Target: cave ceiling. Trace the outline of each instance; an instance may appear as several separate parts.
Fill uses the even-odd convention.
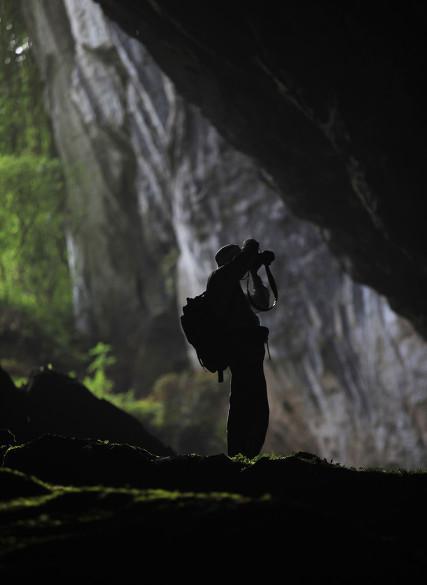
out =
[[[392,308],[409,319],[423,336],[427,337],[427,244],[425,188],[426,144],[425,82],[426,70],[426,16],[422,3],[362,2],[265,2],[261,3],[174,1],[98,0],[105,12],[129,34],[144,44],[184,97],[198,106],[231,144],[256,159],[294,213],[320,227],[332,251],[355,280],[372,287],[387,297]]]

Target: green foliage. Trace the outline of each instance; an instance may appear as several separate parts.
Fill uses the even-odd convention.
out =
[[[71,288],[65,250],[63,202],[63,184],[61,168],[57,160],[31,155],[0,157],[0,302],[30,309],[34,316],[45,323],[48,330],[55,334],[60,334],[65,321],[71,317]]]
[[[26,385],[28,381],[28,377],[24,376],[13,376],[12,379],[16,387],[18,387],[18,388]]]
[[[133,390],[127,391],[129,392],[113,395],[110,399],[114,404],[139,420],[144,426],[146,428],[157,435],[161,435],[162,424],[164,413],[164,404],[150,398],[141,399],[136,397]]]
[[[111,347],[109,344],[98,342],[94,347],[89,350],[88,356],[91,360],[87,370],[90,375],[88,375],[83,379],[83,383],[93,394],[99,398],[112,397],[111,391],[113,387],[113,383],[108,377],[107,372],[107,368],[115,364],[117,359],[111,354]]]
[[[42,82],[31,50],[31,43],[21,11],[21,3],[14,0],[1,0],[0,5],[0,315],[0,349],[7,358],[30,364],[32,359],[39,362],[53,357],[69,346],[72,333],[71,286],[67,263],[65,237],[64,183],[60,163],[54,154],[52,134],[47,114],[44,109]]]
[[[163,405],[157,401],[149,398],[145,399],[138,399],[133,389],[123,393],[118,394],[113,392],[113,382],[108,376],[108,368],[116,363],[116,359],[112,354],[110,345],[99,341],[88,353],[89,364],[87,368],[87,374],[83,379],[83,383],[97,398],[107,400],[130,414],[136,418],[144,425],[152,429],[161,427],[163,416]]]
[[[232,460],[236,462],[236,463],[240,463],[247,466],[252,466],[261,459],[266,459],[270,460],[283,458],[281,456],[273,454],[267,454],[267,455],[263,453],[258,455],[253,458],[250,458],[240,453],[232,457]]]
[[[42,84],[35,61],[30,49],[31,45],[20,8],[20,3],[15,0],[1,0],[0,5],[0,154],[31,153],[49,155],[53,150],[53,142],[47,115],[43,106],[43,97]]]
[[[157,381],[151,393],[144,398],[138,398],[133,389],[120,394],[114,393],[113,383],[108,376],[108,368],[114,365],[115,359],[111,353],[111,346],[100,342],[88,352],[89,363],[86,375],[83,380],[84,385],[98,398],[107,400],[135,417],[149,430],[153,432],[178,452],[196,452],[205,454],[225,451],[225,425],[228,401],[228,387],[224,384],[218,384],[215,376],[202,371],[196,372],[191,371],[166,374]]]

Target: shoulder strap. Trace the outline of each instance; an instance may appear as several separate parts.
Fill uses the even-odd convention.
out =
[[[265,268],[267,276],[268,282],[273,293],[274,299],[273,305],[267,309],[258,306],[253,300],[250,295],[249,290],[249,277],[247,283],[247,296],[249,301],[253,307],[259,311],[265,312],[271,310],[276,306],[278,299],[278,291],[276,282],[272,273],[269,266],[265,264]]]

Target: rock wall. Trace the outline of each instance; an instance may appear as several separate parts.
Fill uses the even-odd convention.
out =
[[[169,101],[174,99],[163,76],[149,61],[145,67],[146,54],[136,41],[128,39],[106,21],[99,7],[90,2],[44,0],[23,4],[41,74],[45,80],[47,108],[51,116],[57,148],[64,163],[68,192],[68,220],[67,231],[68,253],[74,286],[73,294],[77,328],[95,342],[101,339],[112,343],[120,365],[115,376],[124,390],[133,387],[140,392],[147,392],[155,378],[165,369],[176,369],[186,361],[176,316],[174,288],[170,277],[176,248],[167,200],[164,196],[168,165],[163,163],[169,140],[168,126],[173,118],[173,107],[169,107]],[[153,90],[157,101],[154,108],[151,95],[144,90],[146,84]]]
[[[95,0],[126,32],[143,43],[186,99],[199,106],[228,142],[250,155],[275,178],[280,194],[293,213],[324,228],[332,252],[341,257],[353,279],[370,286],[387,297],[393,309],[410,320],[420,333],[427,339],[427,315],[425,299],[427,294],[427,243],[424,219],[427,211],[425,193],[426,124],[425,107],[426,95],[427,11],[422,3],[410,1],[404,7],[390,2],[340,4],[310,0],[299,2],[278,2],[274,0],[250,4],[244,1],[205,3],[189,0],[185,4],[164,0],[160,3],[149,0]]]
[[[426,391],[427,370],[424,366],[427,350],[424,342],[414,332],[411,325],[391,311],[386,301],[371,289],[353,283],[331,255],[319,231],[311,225],[295,218],[248,158],[226,145],[209,123],[192,110],[199,123],[191,123],[193,131],[191,143],[198,153],[190,173],[182,172],[174,197],[175,226],[180,254],[178,269],[180,304],[204,288],[207,276],[214,267],[212,260],[215,251],[226,242],[240,242],[250,234],[259,240],[264,248],[276,250],[277,260],[274,266],[279,285],[280,301],[273,312],[262,317],[263,322],[270,327],[272,360],[265,360],[272,414],[266,448],[280,452],[296,449],[308,450],[351,464],[387,464],[422,465],[425,460],[425,427],[422,421]]]
[[[272,360],[266,362],[271,408],[271,422],[265,449],[284,453],[301,448],[352,465],[391,464],[415,467],[427,464],[427,386],[426,347],[406,321],[396,316],[381,297],[369,289],[353,283],[330,254],[320,230],[295,218],[278,194],[273,181],[248,158],[226,143],[196,108],[184,102],[141,45],[105,19],[99,7],[90,0],[35,0],[24,4],[34,46],[46,84],[46,94],[58,148],[67,170],[70,218],[68,235],[78,327],[93,336],[112,341],[122,365],[123,387],[135,386],[143,394],[157,375],[181,366],[188,349],[179,330],[179,312],[187,297],[201,292],[214,265],[213,254],[222,245],[252,236],[277,253],[275,268],[281,295],[279,306],[263,320],[270,327]]]

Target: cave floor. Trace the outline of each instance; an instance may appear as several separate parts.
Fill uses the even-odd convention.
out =
[[[224,581],[253,579],[255,571],[263,580],[277,578],[288,583],[352,583],[369,582],[408,583],[427,574],[426,536],[418,528],[427,525],[427,474],[349,469],[304,453],[278,458],[263,457],[257,460],[230,459],[224,455],[205,457],[194,455],[160,458],[134,447],[96,442],[66,442],[72,447],[60,465],[54,465],[50,458],[55,437],[11,449],[4,457],[4,466],[0,470],[0,575],[12,579],[41,577],[45,582],[127,583],[152,582],[168,583],[183,578],[188,582],[220,579]],[[128,456],[127,465],[133,473],[112,474],[113,451],[140,456],[138,471]],[[93,475],[87,474],[87,486],[81,472],[86,469],[85,457],[89,458]],[[33,474],[39,464],[40,474]]]

